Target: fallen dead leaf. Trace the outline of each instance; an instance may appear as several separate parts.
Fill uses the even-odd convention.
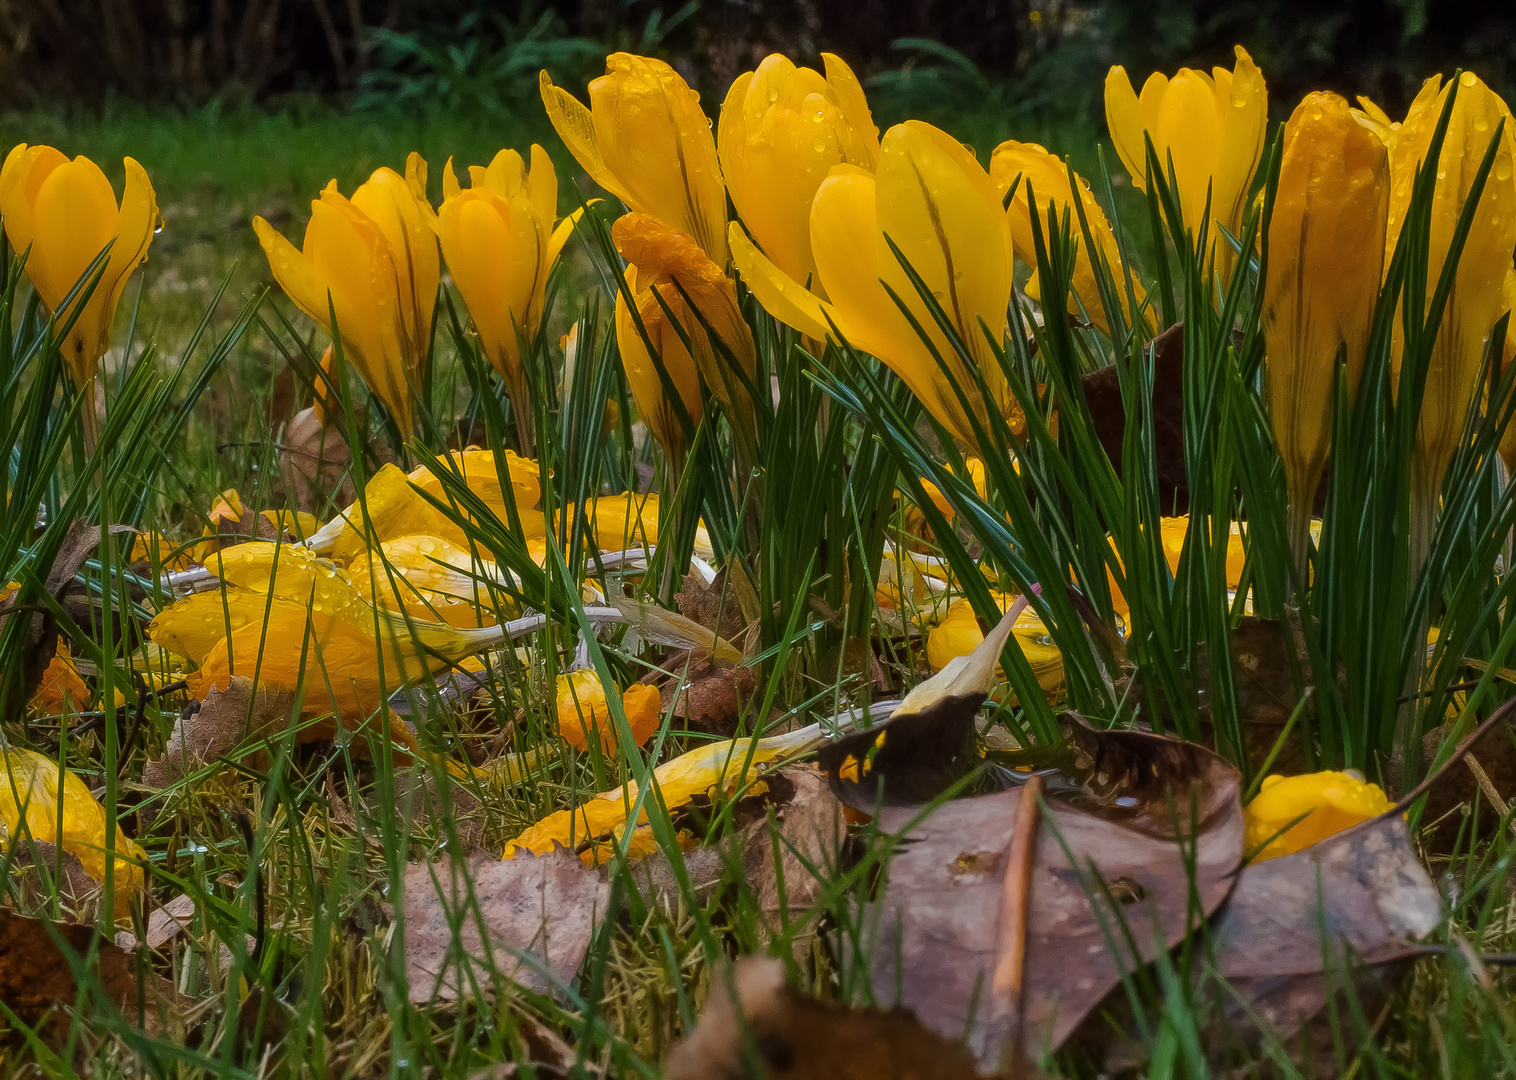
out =
[[[309,407],[293,415],[285,430],[279,463],[280,475],[289,504],[299,510],[320,511],[329,499],[336,506],[346,505],[354,499],[355,493],[348,475],[351,464],[351,452],[339,428],[324,422],[316,408]]]
[[[1048,796],[1038,815],[1023,787],[947,802],[901,834],[883,896],[871,913],[870,971],[877,999],[913,1010],[928,1027],[947,1037],[964,1037],[982,1067],[993,1069],[1058,1046],[1122,978],[1186,936],[1228,897],[1243,853],[1244,833],[1239,774],[1227,763],[1201,746],[1140,732],[1095,730],[1074,714],[1066,714],[1076,755],[1061,779],[1062,795]],[[915,812],[898,807],[880,819],[886,829],[904,827]],[[1017,844],[1018,833],[1037,823],[1035,842]]]
[[[459,945],[472,963],[471,975],[484,987],[493,971],[542,993],[571,981],[584,958],[597,922],[605,917],[610,887],[568,850],[560,848],[542,856],[522,853],[507,861],[488,856],[409,865],[404,885],[403,907],[406,974],[412,1003],[460,998]],[[536,963],[521,959],[528,954],[536,956]]]
[[[292,688],[262,683],[255,688],[253,681],[245,676],[232,675],[226,690],[210,689],[202,702],[191,704],[175,723],[162,757],[148,761],[143,768],[143,784],[155,788],[167,787],[222,756],[230,753],[247,740],[261,737],[268,731],[287,726],[296,696]]]
[[[17,715],[6,719],[16,719],[35,694],[57,650],[57,624],[51,611],[32,611],[25,645],[20,693],[9,699]],[[62,539],[44,580],[44,588],[48,595],[61,602],[64,592],[102,539],[102,527],[77,520],[70,524]],[[12,596],[0,604],[0,630],[4,626],[18,597]],[[108,534],[135,533],[135,529],[122,525],[111,525]]]
[[[58,872],[60,851],[55,843],[35,841],[27,837],[20,842],[10,857],[10,880],[14,885],[18,902],[25,910],[38,910],[52,898],[52,885],[56,880],[58,896],[79,923],[91,923],[98,915],[97,904],[101,887],[88,873],[77,856],[65,851],[61,853],[61,876]]]
[[[674,716],[683,719],[690,729],[728,737],[736,733],[744,709],[752,704],[756,688],[756,678],[751,669],[744,667],[720,667],[708,663],[690,669],[687,677],[673,681],[665,680],[660,688],[662,708],[666,713],[672,705]]]
[[[744,622],[735,591],[726,586],[724,572],[719,573],[709,586],[698,572],[691,570],[686,575],[675,600],[681,614],[728,640],[735,641],[743,634]]]
[[[1158,504],[1166,514],[1185,514],[1188,510],[1188,475],[1185,467],[1183,429],[1183,324],[1176,323],[1153,340],[1148,347],[1152,362],[1152,416],[1155,457],[1153,465],[1158,485]],[[1118,367],[1109,366],[1083,376],[1083,388],[1093,429],[1118,476],[1123,476],[1123,448],[1126,426],[1126,414]]]
[[[143,940],[148,948],[155,951],[162,948],[190,927],[193,921],[197,906],[193,898],[185,894],[180,894],[161,906],[156,908],[149,914]],[[116,933],[115,943],[123,949],[129,951],[137,947],[137,937],[130,930]]]
[[[1321,1013],[1333,989],[1354,969],[1391,965],[1417,956],[1422,950],[1415,940],[1432,932],[1442,920],[1442,901],[1413,847],[1405,821],[1394,812],[1292,854],[1253,864],[1244,869],[1215,929],[1215,971],[1229,986],[1227,1023],[1233,1034],[1250,1019],[1289,1046],[1299,1029]]]
[[[786,985],[781,961],[750,956],[713,978],[711,996],[695,1030],[672,1051],[665,1080],[722,1080],[764,1076],[777,1080],[964,1080],[980,1076],[963,1048],[923,1027],[912,1014],[902,1011],[857,1010],[808,998]]]
[[[451,822],[466,855],[482,854],[485,844],[485,813],[483,803],[466,786],[455,781],[448,784],[445,803],[441,793],[435,768],[418,763],[396,770],[394,777],[396,804],[410,832],[435,829],[439,836],[444,835],[444,822]],[[378,827],[370,827],[365,834],[378,834]]]
[[[838,864],[846,834],[842,806],[830,791],[824,774],[812,767],[794,766],[781,769],[765,780],[772,791],[785,784],[791,787],[786,798],[772,805],[770,815],[752,824],[744,834],[748,880],[756,895],[761,926],[769,940],[790,929],[796,949],[804,948],[809,936],[793,925],[819,897],[824,883]]]
[[[150,1031],[158,1028],[155,1005],[175,999],[172,985],[149,971],[139,980],[137,960],[89,926],[31,918],[0,907],[0,1002],[28,1023],[38,1023],[53,1006],[74,1006],[79,994],[73,963],[86,964],[91,985],[134,1023],[148,1022]]]

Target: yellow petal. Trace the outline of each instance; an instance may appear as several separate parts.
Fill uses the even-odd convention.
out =
[[[1291,777],[1271,776],[1264,779],[1259,793],[1244,810],[1248,848],[1250,852],[1266,844],[1254,858],[1260,860],[1294,853],[1355,825],[1388,812],[1393,806],[1379,787],[1352,773],[1329,771]]]
[[[1236,46],[1236,64],[1224,94],[1218,81],[1217,106],[1224,115],[1219,159],[1216,166],[1212,214],[1235,236],[1240,232],[1246,197],[1262,155],[1267,125],[1267,92],[1262,74],[1244,48]]]
[[[985,409],[995,406],[1006,416],[1019,415],[989,341],[1002,342],[1006,330],[1013,271],[1009,225],[990,177],[962,145],[932,126],[913,121],[891,128],[883,140],[877,188],[878,226],[882,235],[877,247],[882,276],[930,336],[973,412],[985,423]],[[934,361],[916,366],[907,380],[931,409],[932,403],[917,387],[928,382],[934,386],[941,420],[965,443],[975,443],[973,429],[942,367]],[[931,291],[985,380],[993,401],[983,402],[974,379],[942,333],[897,258],[883,242],[887,236]]]
[[[1008,211],[1013,247],[1017,256],[1035,271],[1036,265],[1035,240],[1031,224],[1029,195],[1035,194],[1045,244],[1048,240],[1047,210],[1051,206],[1060,222],[1067,211],[1076,248],[1076,261],[1073,277],[1074,294],[1084,303],[1084,309],[1103,332],[1110,333],[1099,294],[1093,263],[1084,243],[1077,212],[1073,209],[1074,191],[1070,184],[1068,166],[1035,144],[1006,141],[992,153],[991,175],[1001,193],[1009,192],[1019,176],[1020,182]],[[1076,176],[1079,197],[1089,229],[1111,272],[1127,317],[1131,319],[1118,245],[1104,213],[1090,191],[1087,182]],[[1134,280],[1136,296],[1140,305],[1145,292]],[[1071,296],[1068,310],[1077,314],[1079,306]]]
[[[540,73],[539,85],[548,116],[559,136],[569,150],[595,183],[630,206],[633,200],[627,190],[608,167],[603,157],[594,117],[586,107],[565,90],[554,85],[545,70]]]
[[[83,781],[71,771],[60,769],[55,761],[26,749],[7,749],[0,752],[5,774],[0,775],[0,816],[7,838],[20,837],[23,826],[33,842],[55,843],[78,858],[85,871],[96,881],[104,882],[106,874],[106,812]],[[130,919],[129,903],[136,891],[143,887],[146,853],[117,826],[114,845],[114,908],[117,919]]]
[[[533,144],[531,151],[531,167],[526,179],[525,192],[543,222],[550,224],[557,219],[558,192],[558,181],[555,168],[547,152],[539,145]]]
[[[851,72],[835,57],[828,58],[828,80],[809,68],[798,68],[783,55],[773,54],[734,83],[720,112],[719,147],[722,171],[735,204],[751,235],[782,270],[799,282],[810,281],[814,274],[809,231],[810,208],[817,188],[833,166],[846,163],[872,170],[877,162],[878,143],[862,92]]]
[[[35,287],[38,281],[52,281],[56,275],[48,268],[49,255],[45,245],[36,245],[37,229],[33,209],[39,187],[50,173],[68,160],[62,153],[49,146],[29,146],[21,142],[10,151],[0,172],[0,213],[4,218],[5,231],[13,249],[19,254],[29,253],[25,267]]]
[[[1146,191],[1147,163],[1144,134],[1146,126],[1141,106],[1124,67],[1116,65],[1109,70],[1105,84],[1104,96],[1107,122],[1111,137],[1121,161],[1135,187]]]
[[[668,455],[681,460],[689,439],[677,409],[665,392],[663,378],[668,377],[683,404],[693,433],[702,416],[698,370],[693,358],[650,291],[644,290],[638,303],[638,311],[647,340],[640,333],[624,295],[618,292],[615,314],[618,346],[629,387],[640,416]],[[629,267],[627,281],[637,296],[635,270]],[[662,375],[654,358],[655,352],[663,368]],[[677,313],[682,306],[670,305]]]
[[[521,376],[520,336],[531,338],[541,313],[533,311],[533,301],[548,269],[545,258],[548,238],[542,234],[542,224],[522,194],[506,200],[489,187],[463,192],[444,204],[440,217],[440,235],[448,266],[473,319],[487,357],[512,387]]]
[[[1447,257],[1456,225],[1470,194],[1470,188],[1500,122],[1504,120],[1499,149],[1457,266],[1454,286],[1433,347],[1417,435],[1421,482],[1435,493],[1457,444],[1474,394],[1488,336],[1503,307],[1503,286],[1516,242],[1516,180],[1513,176],[1513,160],[1516,156],[1516,126],[1505,103],[1471,72],[1463,73],[1442,151],[1433,199],[1427,281],[1428,306]],[[1436,98],[1408,117],[1399,136],[1394,162],[1387,251],[1394,251],[1410,200],[1415,174],[1424,159],[1450,87],[1443,88]],[[1394,345],[1397,370],[1403,345],[1401,320],[1396,319]]]
[[[1263,313],[1266,392],[1274,431],[1283,459],[1287,486],[1293,505],[1309,505],[1329,449],[1337,356],[1345,348],[1349,392],[1355,395],[1382,275],[1381,258],[1390,187],[1388,156],[1379,137],[1356,121],[1346,101],[1331,93],[1311,93],[1300,103],[1286,125],[1280,178],[1269,233],[1269,267]]]
[[[849,147],[849,160],[866,168],[875,168],[879,152],[879,136],[861,84],[849,66],[839,56],[823,52],[822,56],[827,81],[840,106],[848,127],[848,136],[844,138],[844,146],[856,139],[856,149]]]
[[[738,223],[732,222],[729,232],[730,246],[735,267],[750,291],[754,293],[762,307],[781,322],[816,340],[825,340],[831,333],[828,318],[837,318],[831,306],[788,276],[756,248]]]
[[[695,239],[717,265],[725,266],[728,256],[726,230],[726,196],[712,132],[695,93],[671,66],[659,60],[618,52],[607,58],[607,74],[590,83],[591,114],[604,166],[615,177],[620,190],[613,189],[632,210],[650,214]]]

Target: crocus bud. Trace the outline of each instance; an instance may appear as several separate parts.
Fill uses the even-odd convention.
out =
[[[1145,137],[1150,137],[1166,179],[1171,158],[1185,228],[1197,237],[1203,225],[1208,225],[1211,249],[1224,253],[1223,264],[1229,263],[1230,244],[1219,236],[1218,225],[1238,236],[1250,184],[1261,159],[1267,123],[1267,94],[1263,77],[1247,52],[1237,45],[1234,70],[1215,67],[1210,74],[1184,67],[1172,78],[1156,72],[1148,77],[1138,97],[1123,67],[1111,67],[1105,86],[1106,114],[1111,137],[1135,187],[1147,191],[1148,168]],[[1204,211],[1209,197],[1212,219],[1206,223]]]

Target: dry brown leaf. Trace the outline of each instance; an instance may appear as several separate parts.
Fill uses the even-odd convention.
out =
[[[19,713],[34,696],[57,650],[57,623],[51,611],[33,611],[30,615],[30,626],[24,650],[21,691],[12,697],[13,708]],[[68,526],[44,581],[45,592],[60,602],[65,591],[102,539],[101,527],[77,519]],[[4,626],[18,597],[13,596],[0,604],[0,630]],[[113,524],[108,530],[110,535],[136,532],[131,527]]]
[[[186,894],[180,894],[149,913],[143,941],[150,950],[160,950],[191,926],[197,907],[195,900]],[[137,937],[130,930],[116,933],[115,941],[118,946],[129,951],[137,947]]]
[[[728,737],[736,733],[744,709],[751,706],[756,692],[756,677],[751,669],[743,667],[719,667],[708,663],[690,669],[687,678],[665,682],[660,688],[662,709],[666,712],[672,704],[674,716],[683,719],[690,729]]]
[[[158,1029],[155,1005],[175,1000],[172,985],[149,971],[140,978],[135,958],[99,934],[93,926],[30,918],[0,907],[0,1001],[25,1021],[36,1024],[53,1006],[74,1006],[79,992],[71,962],[88,964],[90,984],[120,1009],[132,1023],[148,1022],[150,1031]]]
[[[59,875],[59,848],[54,843],[34,841],[27,835],[11,854],[10,880],[14,885],[20,905],[27,910],[39,910],[50,900],[55,879],[59,897],[78,922],[90,923],[98,916],[97,904],[102,886],[87,873],[78,857],[68,852],[62,852],[61,875]]]
[[[336,426],[325,424],[313,406],[296,413],[285,429],[282,453],[279,460],[280,475],[289,504],[296,509],[315,512],[321,510],[329,500],[337,506],[344,506],[353,501],[355,494],[350,478],[351,452],[340,430]]]
[[[210,690],[202,702],[192,703],[175,723],[162,757],[148,761],[144,766],[143,784],[156,788],[167,787],[215,760],[233,751],[246,740],[261,737],[268,731],[287,726],[295,697],[294,689],[261,683],[255,688],[252,680],[244,676],[233,675],[226,690]]]
[[[488,987],[492,970],[543,993],[572,980],[583,959],[598,921],[606,916],[610,887],[571,852],[561,848],[542,856],[522,853],[507,861],[488,856],[409,865],[404,885],[403,906],[407,982],[413,1003],[459,998],[460,960],[454,945],[459,943],[472,963],[462,985]],[[536,963],[522,961],[522,954],[535,954]],[[488,938],[488,960],[481,921]]]
[[[745,957],[731,971],[714,977],[710,998],[695,1030],[673,1050],[665,1080],[736,1080],[763,1075],[773,1080],[966,1080],[980,1075],[961,1046],[926,1029],[909,1012],[856,1010],[811,999],[786,986],[782,962],[769,958]],[[736,990],[736,1005],[728,986],[727,974]],[[756,1060],[764,1072],[749,1068]]]
[[[735,591],[725,585],[725,572],[718,573],[714,581],[708,585],[697,571],[692,570],[685,575],[680,591],[675,598],[680,613],[728,640],[735,641],[743,634],[744,622]]]
[[[1245,868],[1215,930],[1215,972],[1228,983],[1229,1028],[1233,1032],[1253,1018],[1290,1046],[1298,1029],[1321,1013],[1332,990],[1328,972],[1336,972],[1338,985],[1351,964],[1353,969],[1396,964],[1422,952],[1414,940],[1432,932],[1442,920],[1442,901],[1413,847],[1405,821],[1393,812],[1292,854],[1256,863]]]
[[[787,784],[791,790],[773,806],[773,817],[756,821],[744,836],[749,881],[756,895],[762,928],[769,938],[778,937],[787,925],[793,933],[796,923],[819,897],[824,883],[838,864],[846,832],[841,805],[829,789],[824,773],[809,766],[785,767],[765,779],[772,792]],[[804,933],[793,938],[796,949],[803,949],[808,939]]]
[[[1184,937],[1229,895],[1243,853],[1244,833],[1238,773],[1204,747],[1139,732],[1097,731],[1069,713],[1073,743],[1079,752],[1071,770],[1086,783],[1069,799],[1048,798],[1032,850],[1016,847],[1016,824],[1028,821],[1027,792],[1020,788],[945,803],[908,831],[888,868],[888,887],[872,913],[877,939],[868,944],[876,998],[908,1007],[929,1027],[947,1037],[968,1036],[969,1047],[984,1068],[999,1068],[1010,1058],[1059,1046],[1120,979]],[[1001,990],[1008,950],[1024,946],[1024,958],[1014,974],[1025,996]],[[885,825],[904,824],[915,812],[900,807],[884,817]],[[1017,905],[1007,898],[1025,895],[1016,885],[1029,870],[1028,902]]]
[[[445,804],[439,788],[435,768],[422,764],[413,764],[394,772],[396,804],[410,832],[434,829],[439,837],[444,836],[444,822],[451,821],[466,855],[482,854],[485,846],[485,809],[479,798],[464,785],[454,781],[447,785],[447,799]]]
[[[1148,347],[1153,363],[1151,392],[1155,471],[1158,488],[1158,504],[1166,513],[1183,514],[1188,510],[1188,481],[1184,453],[1183,346],[1183,323],[1176,323],[1153,340]],[[1094,431],[1119,477],[1123,475],[1123,447],[1126,429],[1125,400],[1118,367],[1109,366],[1083,376],[1083,390]]]

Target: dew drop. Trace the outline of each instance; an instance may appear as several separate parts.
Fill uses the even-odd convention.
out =
[[[1470,87],[1476,84],[1477,78],[1473,72],[1465,71],[1460,75],[1460,84],[1465,87]]]

